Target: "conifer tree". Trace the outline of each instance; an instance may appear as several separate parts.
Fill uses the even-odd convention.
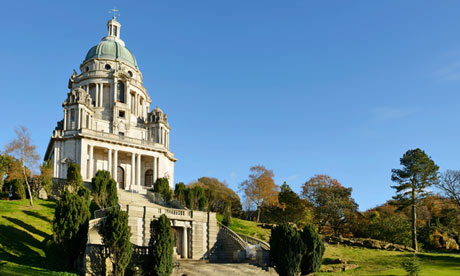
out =
[[[101,209],[118,205],[117,185],[115,181],[111,177],[109,171],[97,171],[96,176],[92,178],[92,182],[91,182],[93,189],[92,193],[95,202],[97,206]]]
[[[173,249],[174,243],[171,226],[169,219],[163,214],[158,220],[152,220],[150,227],[150,232],[151,234],[149,244],[149,255],[147,263],[147,269],[152,275],[159,276],[168,276],[172,274],[173,268]]]
[[[391,180],[399,184],[391,187],[396,190],[397,195],[393,197],[396,201],[400,208],[400,209],[409,206],[411,207],[412,237],[413,250],[418,251],[417,239],[416,218],[416,206],[420,199],[424,198],[427,194],[426,188],[434,184],[438,184],[438,172],[439,168],[429,156],[421,149],[418,148],[413,150],[408,150],[400,160],[400,164],[404,167],[401,169],[392,169],[392,173]]]
[[[305,247],[300,234],[292,225],[284,223],[272,229],[270,240],[270,256],[275,266],[276,272],[281,276],[291,276],[298,275],[300,271],[300,264],[305,251]]]
[[[83,186],[83,180],[80,171],[80,167],[78,164],[74,163],[69,163],[67,169],[67,178],[66,182],[72,189],[72,191],[76,191],[75,192],[79,190],[79,188]]]
[[[163,177],[164,178],[159,178],[155,181],[154,186],[154,192],[157,193],[162,194],[164,198],[165,201],[169,201],[171,198],[171,191],[169,187],[169,181],[167,178]]]
[[[113,272],[115,276],[123,276],[126,268],[131,260],[132,252],[132,246],[130,241],[131,233],[128,224],[128,214],[114,207],[109,210],[106,217],[99,230],[103,240],[103,243],[108,249],[113,266]]]
[[[60,200],[58,200],[56,204],[55,215],[52,225],[53,235],[57,244],[62,246],[68,261],[69,268],[75,268],[75,260],[79,259],[83,254],[85,249],[87,239],[88,225],[90,214],[88,204],[85,198],[84,198],[66,190]]]
[[[308,225],[304,227],[301,236],[302,240],[305,246],[305,252],[302,258],[300,266],[302,275],[307,275],[314,272],[318,271],[320,267],[322,262],[322,258],[325,250],[324,244],[321,238],[317,232],[312,225]]]

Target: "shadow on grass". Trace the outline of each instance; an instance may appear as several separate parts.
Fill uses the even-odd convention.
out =
[[[46,237],[43,242],[38,241],[35,237],[25,231],[19,229],[9,225],[0,225],[0,244],[2,245],[0,248],[0,260],[27,266],[31,266],[51,270],[61,270],[65,262],[60,251],[51,240],[50,236],[45,233]],[[45,252],[43,257],[39,252],[41,248]],[[37,251],[36,251],[32,248],[37,248]]]
[[[51,223],[51,219],[40,214],[32,211],[27,210],[23,210],[24,213],[29,216],[33,216],[34,217],[45,221]]]
[[[452,267],[456,267],[459,271],[460,269],[460,257],[456,257],[451,255],[443,254],[436,255],[416,254],[419,259],[419,260],[425,263],[429,263],[429,266],[436,266],[445,267],[447,266]]]
[[[17,225],[34,234],[42,236],[43,238],[47,238],[49,235],[46,233],[42,231],[35,228],[35,227],[15,218],[4,216],[2,217],[5,218],[5,219]]]
[[[55,209],[56,205],[56,203],[54,202],[44,202],[39,204],[41,205],[48,208]]]

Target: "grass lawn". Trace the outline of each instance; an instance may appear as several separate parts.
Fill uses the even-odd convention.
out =
[[[324,257],[334,259],[340,258],[345,260],[349,263],[358,264],[359,268],[343,272],[331,273],[321,272],[317,272],[317,276],[336,275],[397,275],[407,275],[400,265],[405,258],[412,255],[410,253],[379,250],[337,245],[326,245],[326,251]],[[449,276],[460,275],[460,253],[456,254],[442,253],[418,253],[421,270],[418,276]],[[254,222],[233,218],[230,227],[233,231],[251,236],[267,241],[269,241],[270,233],[270,229],[264,229]],[[223,216],[221,215],[217,214],[217,218],[221,223]]]
[[[65,271],[66,267],[61,252],[57,250],[52,241],[51,222],[53,218],[54,214],[55,203],[51,201],[46,201],[35,199],[33,207],[29,207],[29,200],[16,200],[12,201],[0,200],[0,275],[4,276],[23,275],[69,275],[69,274],[55,272],[58,271]]]
[[[265,229],[260,226],[263,224],[258,224],[254,222],[240,219],[232,217],[231,223],[229,226],[230,229],[238,233],[244,234],[249,236],[254,237],[267,242],[269,241],[269,239],[271,231],[270,229]],[[224,215],[216,214],[218,222],[222,222],[223,216]]]
[[[327,245],[324,258],[340,258],[345,260],[349,263],[354,263],[360,265],[357,269],[344,272],[334,273],[316,273],[320,276],[329,275],[406,275],[408,274],[401,268],[400,264],[406,256],[411,256],[411,253],[379,250],[335,245]],[[418,253],[421,269],[419,276],[449,276],[460,275],[460,254],[438,253]]]

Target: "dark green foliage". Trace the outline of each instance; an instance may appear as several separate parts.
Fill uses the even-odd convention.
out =
[[[69,267],[74,269],[76,264],[75,261],[79,259],[83,254],[85,249],[87,238],[88,224],[90,215],[87,201],[83,198],[66,190],[60,200],[56,204],[55,215],[52,226],[53,234],[56,243],[62,246],[67,258]]]
[[[271,230],[270,245],[270,256],[276,271],[281,276],[290,276],[297,275],[300,271],[300,264],[305,251],[305,247],[300,234],[292,225],[283,223]]]
[[[13,179],[6,184],[7,188],[9,185],[9,190],[11,194],[11,199],[25,199],[26,197],[25,187],[24,183],[22,179]]]
[[[44,162],[43,163],[40,167],[40,177],[41,187],[45,189],[45,190],[48,194],[52,191],[51,190],[53,184],[52,179],[52,174],[53,170],[52,165],[53,165],[51,161],[49,160],[48,160]]]
[[[94,200],[100,209],[103,209],[109,207],[116,206],[118,203],[117,189],[117,185],[115,181],[110,177],[110,172],[106,171],[97,171],[95,177],[93,177],[91,182],[93,190],[92,193]]]
[[[78,164],[74,163],[70,163],[68,164],[67,173],[67,182],[66,180],[68,186],[72,187],[73,191],[77,191],[82,185],[83,187],[83,180],[81,176],[80,170],[80,166]]]
[[[225,205],[224,218],[223,216],[222,224],[228,227],[231,223],[231,202],[226,202]]]
[[[304,228],[301,234],[302,241],[303,241],[306,248],[305,254],[303,256],[300,266],[302,275],[306,275],[318,271],[320,267],[322,262],[322,258],[325,250],[324,244],[321,238],[317,232],[312,225],[308,225],[304,227]]]
[[[8,172],[9,165],[11,161],[11,157],[10,157],[6,154],[0,154],[0,191],[3,191],[4,178]]]
[[[413,254],[412,257],[407,257],[406,260],[401,263],[401,265],[406,272],[408,272],[408,275],[411,276],[416,276],[417,274],[420,270],[420,265],[417,258],[416,254]]]
[[[205,191],[202,187],[198,186],[194,186],[185,190],[185,194],[186,204],[187,208],[194,210],[206,211],[208,206],[208,200]]]
[[[151,235],[149,243],[149,254],[148,259],[146,263],[146,269],[150,274],[148,275],[162,276],[166,276],[171,275],[173,268],[173,249],[174,243],[171,226],[169,219],[163,214],[158,220],[152,220],[150,227]]]
[[[122,211],[115,207],[108,210],[107,215],[100,228],[99,232],[101,235],[103,240],[103,244],[108,248],[113,266],[113,272],[115,276],[123,276],[132,256],[132,246],[130,241],[131,233],[128,224],[128,215],[126,212]]]
[[[242,207],[240,199],[238,195],[224,183],[215,178],[209,177],[200,177],[198,181],[190,185],[191,188],[196,186],[200,186],[204,189],[208,203],[208,209],[213,212],[224,214],[225,210],[225,203],[230,201],[232,208],[232,217],[239,217],[242,212]]]
[[[171,200],[172,193],[169,186],[169,181],[168,179],[163,177],[164,178],[159,178],[155,181],[154,186],[154,192],[162,195],[165,201],[167,201]]]
[[[427,194],[426,188],[434,184],[438,184],[438,172],[439,168],[429,156],[421,149],[417,148],[417,149],[407,151],[400,160],[400,164],[404,167],[401,169],[392,169],[392,173],[391,180],[399,184],[391,187],[396,190],[396,196],[393,197],[400,208],[401,209],[410,206],[412,214],[412,245],[416,252],[418,248],[417,244],[416,213],[416,206],[420,199],[424,198]]]
[[[307,222],[309,218],[307,214],[307,201],[300,198],[298,194],[296,193],[284,182],[284,184],[280,186],[280,191],[278,195],[278,200],[279,204],[275,205],[267,206],[263,206],[262,210],[261,221],[268,223],[274,223],[278,224],[283,223],[294,223],[298,226],[304,226]]]
[[[362,218],[357,221],[353,227],[353,234],[357,237],[370,238],[403,245],[411,246],[411,227],[410,223],[405,215],[398,213],[384,216],[380,216],[378,212],[374,212],[371,216],[375,216],[368,219]]]
[[[187,189],[184,183],[182,182],[175,184],[175,186],[174,195],[175,199],[179,201],[181,204],[185,206],[186,204],[185,198],[186,194],[186,189]]]

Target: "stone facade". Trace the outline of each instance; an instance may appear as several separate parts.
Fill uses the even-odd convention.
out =
[[[63,119],[57,123],[45,154],[45,160],[52,160],[54,178],[66,178],[68,162],[74,162],[80,164],[82,177],[89,182],[98,170],[107,170],[117,182],[119,189],[144,192],[146,188],[151,187],[157,178],[167,177],[172,189],[174,181],[174,164],[176,160],[169,148],[170,128],[166,114],[158,107],[150,111],[152,101],[143,84],[142,75],[137,66],[137,62],[133,54],[125,47],[125,43],[120,38],[121,24],[112,18],[107,24],[108,33],[99,44],[91,48],[80,67],[80,75],[75,70],[67,85],[70,90],[62,106],[64,110]]]

